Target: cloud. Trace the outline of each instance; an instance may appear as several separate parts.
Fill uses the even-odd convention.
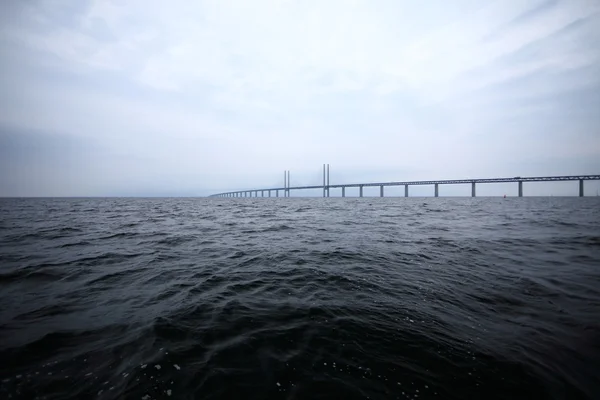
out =
[[[18,132],[37,131],[41,137],[50,132],[83,140],[87,145],[104,149],[96,155],[98,164],[119,166],[76,176],[78,184],[64,189],[64,193],[120,193],[124,189],[141,194],[169,192],[207,194],[213,191],[267,185],[279,180],[280,170],[291,169],[299,179],[326,161],[346,172],[339,175],[352,182],[352,174],[365,180],[452,178],[468,176],[543,174],[547,171],[597,172],[600,168],[598,97],[600,82],[600,51],[595,44],[600,36],[600,3],[593,1],[435,1],[424,4],[407,1],[268,1],[215,1],[152,3],[139,0],[74,2],[41,0],[5,4],[0,35],[0,55],[5,62],[0,67],[0,124]],[[64,172],[57,170],[45,189],[30,188],[26,193],[63,193]],[[123,178],[104,179],[108,172],[130,180],[126,186]],[[4,187],[1,193],[10,194],[13,189]]]

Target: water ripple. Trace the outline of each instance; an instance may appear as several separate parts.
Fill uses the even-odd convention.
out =
[[[595,399],[600,390],[596,371],[600,370],[600,301],[599,204],[597,198],[516,199],[274,199],[0,199],[0,304],[0,398],[203,399],[327,398],[416,399],[512,398]]]

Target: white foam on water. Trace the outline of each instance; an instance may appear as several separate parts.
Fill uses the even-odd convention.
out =
[[[179,365],[178,364],[174,364],[174,368],[177,368],[175,369],[180,370],[181,369]]]

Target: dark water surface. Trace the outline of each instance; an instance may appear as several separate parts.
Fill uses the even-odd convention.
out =
[[[600,389],[600,202],[598,198],[423,198],[281,199],[0,199],[0,399],[122,398],[127,399],[359,399],[538,399],[599,399]]]

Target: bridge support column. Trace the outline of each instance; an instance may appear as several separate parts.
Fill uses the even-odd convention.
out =
[[[359,188],[359,197],[361,197],[362,199],[363,195],[363,187],[362,184]]]
[[[435,197],[439,197],[439,190],[437,182],[435,185]]]
[[[472,182],[472,197],[476,197],[476,183],[474,182]]]
[[[330,183],[329,164],[327,164],[327,197],[330,197]]]
[[[579,197],[584,197],[584,181],[585,180],[581,179],[579,181]]]
[[[518,183],[518,195],[519,197],[523,197],[523,183],[524,182],[520,181]]]
[[[279,190],[274,191],[276,192],[276,197],[279,197]]]
[[[327,184],[326,179],[326,164],[323,164],[323,196],[325,199],[326,195],[326,188]]]
[[[342,197],[345,197],[345,188],[343,185],[342,190]]]
[[[409,192],[408,185],[405,185],[405,197],[409,197]]]
[[[384,187],[382,184],[380,187],[380,197],[384,197]]]
[[[270,199],[271,195],[271,190],[269,190],[268,192],[268,196]]]
[[[261,193],[261,197],[265,197],[264,194],[264,190],[262,190]]]

